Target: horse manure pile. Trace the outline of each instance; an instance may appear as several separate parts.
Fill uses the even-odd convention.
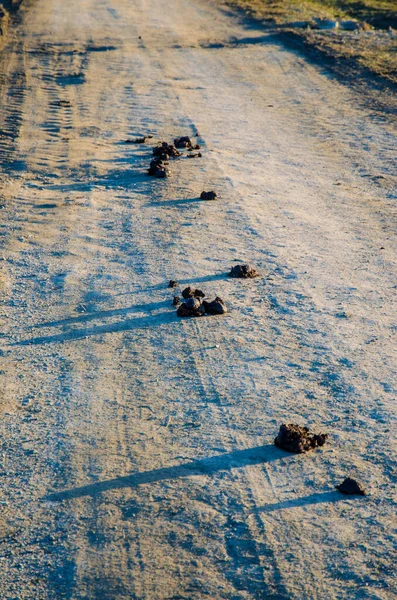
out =
[[[186,299],[194,297],[200,298],[204,298],[205,296],[204,292],[198,289],[189,286],[183,290],[182,293],[183,298]]]
[[[203,301],[203,306],[206,313],[206,314],[211,315],[219,315],[224,314],[228,312],[228,310],[225,303],[221,298],[217,296],[212,302],[208,302],[204,300]]]
[[[207,315],[219,315],[227,313],[228,311],[225,301],[218,296],[212,301],[204,301],[205,293],[198,289],[189,286],[182,291],[182,296],[185,302],[181,303],[179,296],[174,296],[173,302],[173,306],[178,306],[177,313],[178,317],[201,317]]]
[[[189,151],[197,150],[201,149],[199,144],[194,144],[189,136],[182,136],[182,137],[176,138],[174,140],[174,144],[176,148],[183,149],[181,148],[186,149]]]
[[[252,265],[248,264],[243,264],[241,265],[237,265],[231,268],[229,276],[233,278],[244,278],[246,279],[251,278],[255,278],[260,276],[260,274]]]
[[[292,453],[304,453],[320,446],[324,445],[328,437],[328,434],[312,434],[307,427],[303,427],[296,424],[282,424],[278,434],[273,443],[278,447]]]
[[[157,144],[153,149],[153,158],[150,163],[148,171],[148,175],[158,178],[164,178],[169,177],[170,171],[168,167],[170,159],[174,159],[183,156],[179,149],[185,149],[190,153],[185,157],[190,158],[197,158],[202,157],[201,152],[197,153],[192,152],[200,149],[200,145],[194,143],[189,136],[183,136],[174,139],[174,145],[164,141]],[[142,143],[137,140],[132,143]]]
[[[153,147],[152,151],[154,157],[150,163],[150,166],[148,170],[148,175],[153,176],[157,178],[165,178],[169,176],[170,172],[167,166],[170,158],[178,158],[181,154],[176,148],[175,146],[166,142],[160,142],[157,146]]]

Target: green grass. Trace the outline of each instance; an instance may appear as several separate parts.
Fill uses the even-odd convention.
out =
[[[397,0],[239,0],[238,4],[253,7],[262,13],[266,13],[266,18],[273,19],[279,24],[298,19],[309,19],[313,17],[323,17],[339,19],[356,19],[367,23],[375,27],[386,29],[390,27],[397,28]]]
[[[310,5],[317,10],[321,9],[327,11],[337,18],[353,18],[360,21],[364,21],[376,27],[384,28],[388,29],[390,26],[397,27],[397,2],[394,0],[305,0],[302,4]]]
[[[397,0],[228,0],[232,3],[251,11],[257,18],[274,23],[282,29],[286,28],[294,22],[299,21],[311,21],[316,18],[341,19],[354,19],[367,24],[369,28],[375,28],[374,34],[349,35],[344,31],[328,32],[321,32],[314,30],[294,29],[295,34],[327,54],[351,61],[397,84],[397,37],[389,36],[387,30],[391,27],[397,30]]]

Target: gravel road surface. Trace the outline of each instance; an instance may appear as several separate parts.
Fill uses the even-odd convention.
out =
[[[28,0],[0,58],[0,199],[1,382],[0,595],[2,600],[355,600],[396,598],[396,402],[396,125],[320,66],[309,63],[255,23],[211,0]],[[146,175],[155,142],[186,135],[201,145],[202,158],[171,160],[169,178],[161,180]],[[187,285],[200,287],[210,299],[220,295],[230,309],[226,315],[180,320],[171,299]],[[325,446],[300,456],[284,452],[272,444],[281,423],[298,423],[330,435]],[[226,277],[233,264],[252,263],[263,276],[248,281]],[[344,496],[334,488],[348,475],[362,482],[367,496]],[[127,138],[153,134],[146,144],[125,144]],[[202,190],[216,190],[216,201],[199,200]],[[180,282],[176,290],[167,288],[170,278]]]

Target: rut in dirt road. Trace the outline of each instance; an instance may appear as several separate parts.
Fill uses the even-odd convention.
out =
[[[2,444],[0,547],[1,551],[0,597],[5,599],[230,600],[381,599],[397,598],[394,569],[393,432],[395,381],[395,138],[393,124],[318,66],[310,65],[253,22],[209,0],[27,0],[0,56],[0,126],[2,239],[0,289],[4,302],[1,344]],[[159,180],[146,175],[154,145],[187,137],[200,148],[201,158],[171,162],[171,177]],[[272,444],[282,423],[292,423],[330,434],[324,446],[304,455],[288,454]],[[180,320],[171,299],[189,287],[205,291],[205,302],[221,297],[228,313]],[[348,477],[360,482],[366,497],[345,495],[336,489]],[[199,199],[203,189],[217,194],[216,202]]]

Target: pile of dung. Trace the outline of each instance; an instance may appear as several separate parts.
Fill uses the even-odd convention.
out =
[[[312,434],[307,427],[303,427],[296,424],[282,424],[278,434],[274,441],[276,446],[292,453],[304,453],[317,447],[324,445],[328,437],[328,434]]]
[[[231,268],[229,276],[235,278],[252,278],[259,277],[260,273],[250,264],[243,264],[241,265],[237,265]]]

